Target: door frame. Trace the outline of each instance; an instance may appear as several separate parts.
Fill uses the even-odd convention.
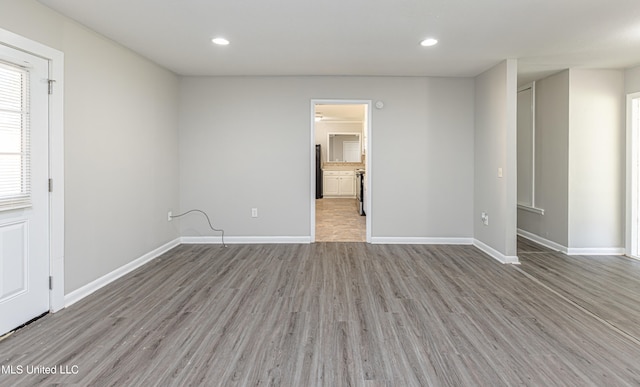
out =
[[[52,190],[49,194],[49,271],[52,279],[49,294],[49,312],[55,312],[64,308],[64,124],[63,120],[64,104],[64,56],[62,52],[32,40],[0,28],[0,44],[49,60],[49,79],[54,80],[53,87],[53,93],[49,95],[49,115],[48,119],[49,127],[49,177],[52,181]]]
[[[627,94],[626,109],[627,120],[626,131],[626,214],[626,230],[625,247],[626,255],[636,258],[640,258],[640,234],[638,218],[640,214],[640,183],[639,179],[640,173],[639,167],[640,151],[640,128],[634,131],[634,124],[633,109],[633,99],[640,99],[640,92]]]
[[[367,175],[367,199],[365,208],[366,218],[366,242],[371,244],[372,204],[372,189],[371,163],[372,145],[372,100],[336,99],[311,99],[310,104],[310,112],[309,116],[310,122],[310,211],[310,242],[314,244],[316,233],[315,186],[316,182],[315,159],[315,106],[319,104],[329,104],[333,105],[350,104],[366,105],[365,119],[366,121],[364,129],[366,136],[365,168]]]

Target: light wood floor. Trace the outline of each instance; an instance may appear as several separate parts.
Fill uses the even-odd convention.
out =
[[[316,242],[362,242],[366,241],[366,216],[361,216],[358,212],[358,203],[356,199],[350,198],[325,198],[321,199],[316,199]]]
[[[56,375],[0,374],[0,385],[42,385],[69,384],[107,386],[168,386],[173,385],[240,386],[270,385],[279,386],[640,386],[640,345],[630,336],[621,334],[589,311],[558,295],[550,279],[559,276],[555,266],[567,259],[544,252],[524,252],[522,267],[500,264],[471,246],[413,245],[370,245],[363,243],[318,243],[310,245],[232,245],[226,249],[216,245],[183,245],[59,313],[46,316],[0,342],[1,366],[76,366],[77,374]],[[622,298],[636,298],[622,309],[611,308],[616,317],[638,312],[637,281],[616,288],[617,277],[600,276],[599,269],[584,269],[588,274],[575,274],[570,264],[562,273],[572,285],[571,291],[597,305],[609,298],[605,289],[629,290]],[[623,269],[626,278],[640,278],[640,267],[621,258],[607,261],[607,273]],[[536,254],[548,256],[547,269],[535,269]],[[586,258],[582,263],[588,268],[592,261]]]

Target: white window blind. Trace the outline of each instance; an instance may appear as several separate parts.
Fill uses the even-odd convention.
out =
[[[29,104],[29,73],[26,69],[0,61],[0,211],[31,206],[30,167]]]

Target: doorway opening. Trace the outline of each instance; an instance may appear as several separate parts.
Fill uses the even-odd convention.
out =
[[[370,147],[371,100],[311,100],[311,152],[312,156],[311,187],[311,242],[370,242],[371,208]]]
[[[640,93],[628,94],[627,101],[627,204],[628,212],[627,210],[626,245],[627,255],[640,259]]]

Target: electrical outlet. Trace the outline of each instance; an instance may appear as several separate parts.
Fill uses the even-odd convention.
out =
[[[251,211],[251,217],[253,218],[257,218],[258,216],[258,209],[256,208],[252,208]]]
[[[168,211],[167,219],[168,221],[172,221],[172,211]]]
[[[484,225],[489,225],[489,217],[487,213],[486,212],[482,212],[481,215],[481,220]]]

